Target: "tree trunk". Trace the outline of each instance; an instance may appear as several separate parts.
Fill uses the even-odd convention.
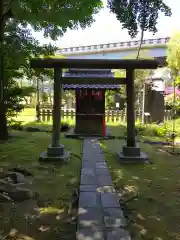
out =
[[[141,32],[140,44],[138,49],[137,56],[137,60],[139,57],[142,46],[142,44],[144,36],[144,29],[142,29]]]
[[[8,138],[8,129],[7,125],[6,112],[4,102],[4,86],[2,78],[2,73],[3,69],[2,62],[3,58],[1,57],[0,61],[1,61],[0,71],[1,75],[0,83],[1,87],[0,100],[0,140],[7,140]]]
[[[37,83],[36,88],[36,121],[39,122],[40,122],[40,93],[39,84],[39,80],[37,77],[37,81],[36,85]]]
[[[50,91],[49,97],[51,108],[53,106],[52,95],[52,93]]]
[[[142,47],[142,44],[144,36],[144,28],[141,29],[141,34],[140,43],[137,54],[137,59],[139,59],[140,52]],[[144,99],[145,91],[144,93],[145,89],[144,91],[145,87],[145,82],[143,85],[143,97],[142,106],[142,110],[141,115],[142,123],[144,123]]]
[[[7,140],[8,138],[8,129],[7,125],[6,112],[4,98],[4,62],[3,55],[4,57],[3,51],[3,47],[4,31],[4,27],[5,23],[3,15],[3,11],[4,7],[3,0],[1,0],[0,3],[0,140]]]

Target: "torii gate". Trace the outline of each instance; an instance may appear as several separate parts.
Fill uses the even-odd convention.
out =
[[[69,154],[64,150],[64,146],[60,142],[60,133],[61,111],[61,96],[62,84],[114,84],[126,84],[127,104],[127,141],[126,146],[123,147],[122,152],[117,153],[121,161],[127,163],[132,162],[134,163],[147,161],[147,157],[145,153],[141,153],[140,148],[136,145],[135,136],[135,118],[134,105],[135,101],[134,96],[134,73],[135,69],[156,69],[158,66],[158,61],[154,60],[143,60],[139,59],[135,60],[127,59],[128,60],[106,59],[59,59],[48,58],[44,59],[32,59],[30,63],[31,68],[54,68],[54,93],[53,120],[52,143],[48,147],[47,152],[42,153],[40,157],[41,160],[63,160],[67,161],[69,158]],[[126,69],[126,78],[107,78],[93,79],[79,78],[75,79],[72,77],[63,77],[62,74],[62,68],[70,69],[68,68],[95,69]]]

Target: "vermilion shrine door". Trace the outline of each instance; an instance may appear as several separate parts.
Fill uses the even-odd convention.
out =
[[[103,90],[87,89],[78,89],[80,90],[76,90],[76,124],[75,131],[77,134],[94,135],[102,135],[102,131],[103,125],[102,127],[105,111],[105,91]]]

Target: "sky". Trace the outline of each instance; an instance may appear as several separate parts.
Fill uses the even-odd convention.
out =
[[[50,43],[50,42],[54,44],[60,48],[69,47],[73,47],[77,46],[88,45],[115,42],[128,41],[132,39],[128,34],[127,30],[121,28],[121,25],[114,14],[109,12],[109,11],[105,6],[95,17],[95,22],[89,27],[83,30],[82,29],[76,30],[70,30],[66,32],[64,36],[60,38],[55,42],[54,42],[49,39],[45,39],[42,33],[34,33],[33,35],[42,43]],[[167,37],[171,37],[173,33],[180,30],[180,13],[179,8],[180,0],[164,0],[165,3],[171,8],[172,12],[172,17],[166,17],[162,14],[160,15],[157,27],[158,31],[154,36],[152,33],[146,32],[144,38],[145,39],[152,38]],[[136,39],[140,38],[139,33]],[[103,0],[104,4],[107,0]]]

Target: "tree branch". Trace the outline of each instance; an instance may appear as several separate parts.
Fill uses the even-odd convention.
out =
[[[2,6],[1,6],[3,10],[2,11],[0,15],[0,21],[1,21],[5,22],[8,18],[12,17],[12,13],[11,8],[12,0],[6,1],[5,0],[2,2]]]

